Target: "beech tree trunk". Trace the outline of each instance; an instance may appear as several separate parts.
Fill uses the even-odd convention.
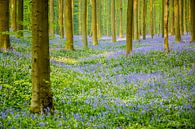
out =
[[[164,38],[164,50],[167,52],[169,52],[168,36],[168,16],[169,12],[168,8],[169,4],[169,0],[165,0],[165,11],[164,9],[165,13],[163,13],[164,15],[164,33],[165,31]]]
[[[154,34],[154,30],[153,27],[154,29],[153,24],[153,0],[150,0],[150,30],[151,36],[153,39]]]
[[[94,46],[98,45],[97,36],[97,19],[96,6],[96,0],[91,0],[92,10],[92,32],[93,44]]]
[[[65,3],[65,14],[66,20],[65,18],[66,22],[65,20],[66,25],[65,23],[66,33],[66,40],[65,49],[68,50],[74,50],[73,43],[73,29],[72,14],[72,0],[66,0]]]
[[[30,111],[34,113],[45,113],[49,112],[53,113],[54,108],[53,103],[53,97],[50,84],[50,73],[49,52],[49,46],[48,25],[48,0],[32,0],[32,98],[31,102]]]
[[[195,5],[195,1],[193,0],[191,0],[191,11],[190,9],[191,13],[191,28],[192,26],[191,31],[191,44],[192,42],[195,43],[195,11],[194,13]]]
[[[82,38],[83,46],[84,48],[88,48],[87,33],[87,0],[83,0],[81,4],[82,4],[82,10],[83,8],[82,13]]]
[[[10,48],[10,44],[9,35],[5,33],[8,32],[9,32],[9,1],[7,0],[0,0],[0,49],[8,49]]]
[[[175,29],[176,41],[177,43],[181,41],[180,29],[180,25],[179,14],[179,0],[174,0],[174,7],[175,21]]]
[[[111,13],[112,21],[112,42],[116,42],[116,28],[115,23],[116,25],[115,16],[115,0],[112,0],[111,7],[112,5],[111,9],[112,9]]]
[[[20,37],[24,36],[23,35],[23,0],[18,0],[18,10],[17,8],[18,12],[17,20],[18,18],[17,23],[17,28],[18,32],[17,36]]]
[[[122,23],[123,11],[123,7],[122,0],[120,0],[120,30],[119,34],[120,38],[123,38],[123,34]]]
[[[54,37],[54,0],[49,0],[49,34],[52,36],[50,37]]]
[[[59,8],[59,22],[60,34],[61,38],[64,38],[64,32],[63,19],[63,0],[58,0],[59,4],[58,2]]]
[[[147,4],[146,0],[143,0],[143,38],[145,41],[146,37],[146,20],[147,8]]]
[[[126,56],[128,56],[132,54],[132,43],[133,37],[132,39],[133,31],[132,33],[133,25],[133,6],[134,2],[133,4],[134,1],[132,0],[128,0],[127,15],[127,21],[126,36]]]

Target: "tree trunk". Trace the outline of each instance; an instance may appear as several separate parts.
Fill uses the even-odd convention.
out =
[[[116,25],[115,21],[116,23],[115,18],[115,0],[112,0],[111,5],[112,3],[111,7],[112,9],[111,13],[112,21],[112,42],[116,42],[116,30],[115,23]]]
[[[60,3],[58,3],[59,7],[59,22],[60,34],[61,38],[64,38],[64,32],[63,19],[63,0],[59,0],[58,2]]]
[[[175,15],[174,10],[174,0],[170,0],[170,4],[172,11],[171,9],[172,21],[171,25],[172,23],[171,31],[171,35],[174,35],[175,33],[175,18],[174,13]]]
[[[164,9],[165,13],[163,13],[164,15],[164,28],[163,28],[165,33],[164,36],[164,50],[167,52],[169,52],[168,36],[168,16],[169,12],[168,8],[169,4],[169,0],[165,0],[165,4],[164,2],[165,6],[165,11]]]
[[[195,15],[194,11],[195,7],[195,1],[193,0],[191,0],[191,44],[192,42],[195,43]]]
[[[97,15],[96,13],[97,17],[97,31],[98,39],[99,39],[102,37],[101,34],[102,36],[101,31],[101,18],[102,20],[101,15],[101,10],[102,12],[101,7],[102,9],[101,4],[102,2],[99,0],[95,2],[98,2],[96,3],[97,5],[97,13],[96,11]]]
[[[165,18],[164,14],[164,10],[165,6],[164,8],[165,4],[165,0],[162,0],[162,37],[164,37],[164,23],[165,19],[164,16]]]
[[[153,0],[150,0],[150,28],[151,36],[153,39],[154,34],[153,25]]]
[[[18,18],[17,23],[17,28],[18,32],[17,36],[20,37],[24,36],[23,35],[23,0],[18,0],[18,13],[17,20]]]
[[[183,0],[179,0],[179,12],[180,16],[179,14],[180,24],[180,35],[183,35],[184,34],[183,25]]]
[[[134,22],[135,27],[134,28],[135,36],[135,40],[139,40],[139,38],[138,33],[139,35],[138,28],[138,0],[134,0],[134,6],[135,4],[134,9],[134,16],[135,14],[134,19],[135,17],[134,21],[135,23]]]
[[[82,13],[82,38],[83,46],[84,48],[88,48],[87,33],[87,0],[83,0],[81,4],[82,4],[82,10],[83,8]]]
[[[132,37],[133,31],[132,33],[133,25],[133,0],[128,0],[127,15],[127,21],[126,36],[126,56],[133,54],[132,53]]]
[[[146,20],[147,8],[147,4],[146,0],[143,0],[143,38],[145,41],[146,37]]]
[[[49,34],[52,36],[50,37],[54,37],[54,0],[49,0]]]
[[[11,21],[12,24],[11,25],[14,32],[17,30],[17,18],[16,20],[17,16],[17,2],[16,4],[17,1],[16,0],[12,0],[12,4],[11,2],[12,8],[12,20],[11,18],[12,22]]]
[[[65,20],[66,26],[66,40],[65,49],[68,50],[74,50],[73,43],[73,29],[72,14],[72,0],[66,0],[65,3],[65,14],[66,20],[65,18],[66,22]]]
[[[7,0],[0,0],[0,19],[1,17],[0,24],[0,49],[8,49],[10,48],[10,44],[9,35],[5,33],[8,32],[9,32],[9,1]]]
[[[122,0],[120,0],[120,33],[119,31],[120,35],[119,33],[120,38],[123,38],[123,34],[122,25],[122,21],[123,11],[123,7]]]
[[[32,98],[31,102],[30,111],[34,113],[45,113],[49,112],[53,113],[54,106],[53,105],[53,97],[50,84],[50,74],[49,53],[49,47],[48,26],[48,0],[32,0]]]
[[[179,15],[179,0],[174,0],[174,6],[175,20],[175,29],[176,37],[176,41],[177,43],[181,41],[180,28]]]
[[[96,0],[91,0],[92,10],[92,30],[93,44],[94,46],[98,45],[97,36],[97,19],[96,6]]]

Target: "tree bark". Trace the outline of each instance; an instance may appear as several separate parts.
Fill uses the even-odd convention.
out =
[[[192,42],[195,43],[195,15],[194,11],[195,7],[195,1],[193,0],[191,0],[191,11],[190,9],[191,13],[191,44]]]
[[[64,38],[64,32],[63,19],[63,0],[59,0],[58,2],[60,3],[58,3],[59,7],[59,22],[60,34],[61,38]]]
[[[151,36],[153,39],[154,34],[154,30],[153,27],[154,29],[153,24],[153,0],[150,0],[150,30]]]
[[[120,30],[119,34],[120,38],[123,38],[123,31],[122,26],[122,22],[123,18],[122,20],[123,14],[123,7],[122,0],[120,0]]]
[[[82,13],[83,11],[82,16],[82,38],[83,46],[84,48],[88,48],[87,33],[87,0],[83,0],[81,4],[82,4],[82,10],[83,8]]]
[[[112,24],[112,42],[116,42],[116,28],[115,23],[116,25],[115,16],[115,0],[112,0],[111,4],[112,12],[111,10]]]
[[[176,41],[177,43],[181,41],[180,28],[179,15],[179,0],[174,0],[174,6],[175,20],[175,29],[176,37]]]
[[[180,16],[179,14],[180,24],[180,35],[183,35],[184,34],[183,25],[183,0],[179,0],[179,12]]]
[[[162,37],[164,37],[164,20],[165,22],[164,16],[165,18],[164,14],[164,10],[165,6],[164,8],[165,4],[165,0],[162,0]]]
[[[45,113],[49,112],[53,113],[54,108],[53,103],[53,97],[50,84],[50,74],[49,53],[49,46],[48,25],[48,0],[32,0],[32,98],[31,102],[30,111],[34,113]]]
[[[128,56],[132,54],[132,37],[133,31],[132,33],[133,25],[133,0],[128,0],[127,15],[127,21],[126,36],[126,56]]]
[[[147,8],[147,4],[146,0],[143,0],[143,38],[145,41],[146,37],[146,20]]]
[[[9,32],[9,1],[7,0],[0,0],[0,19],[1,17],[0,24],[0,49],[5,49],[5,50],[10,48],[10,44],[9,35],[5,33],[8,32]]]
[[[12,5],[12,10],[11,8],[12,12],[12,20],[11,18],[12,22],[11,21],[12,24],[11,25],[14,32],[17,30],[17,1],[16,0],[12,0],[11,7]]]
[[[165,31],[164,38],[164,50],[167,52],[169,52],[168,36],[168,16],[169,12],[168,8],[169,4],[169,0],[165,0],[165,11],[164,9],[165,13],[163,13],[164,15],[164,33]]]
[[[92,10],[92,32],[93,44],[94,46],[98,45],[97,36],[97,19],[96,6],[96,0],[91,0]]]
[[[50,37],[54,37],[54,0],[49,0],[49,34],[52,36]]]
[[[74,50],[73,43],[73,29],[72,14],[72,0],[66,0],[65,3],[65,12],[66,22],[65,20],[66,26],[66,40],[65,49],[68,50]]]
[[[24,36],[23,35],[23,0],[18,0],[18,10],[17,8],[18,12],[17,20],[18,18],[17,23],[17,28],[18,32],[17,36],[20,37]]]

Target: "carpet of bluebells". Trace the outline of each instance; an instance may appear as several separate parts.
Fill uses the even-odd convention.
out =
[[[133,54],[129,57],[125,57],[125,39],[121,38],[115,43],[111,42],[111,37],[104,36],[99,42],[99,46],[93,46],[89,37],[89,49],[82,49],[81,36],[74,36],[74,43],[76,51],[64,51],[64,45],[65,41],[56,36],[54,39],[50,39],[50,51],[51,73],[52,90],[54,95],[55,111],[54,115],[49,114],[45,115],[33,114],[29,112],[29,108],[31,97],[31,89],[32,85],[31,80],[31,38],[27,37],[22,39],[11,37],[12,50],[0,54],[0,129],[26,129],[79,128],[93,128],[138,129],[162,129],[166,128],[181,129],[194,129],[195,125],[194,121],[195,117],[195,44],[189,44],[190,36],[188,35],[182,36],[182,43],[175,43],[174,37],[169,37],[170,49],[170,53],[163,52],[163,38],[156,35],[153,39],[148,35],[146,40],[133,41]]]

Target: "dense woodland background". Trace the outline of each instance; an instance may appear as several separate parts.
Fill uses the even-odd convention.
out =
[[[0,0],[0,106],[0,128],[70,128],[149,128],[153,129],[166,128],[195,128],[193,120],[194,116],[195,62],[195,15],[194,11],[195,5],[195,0]]]

